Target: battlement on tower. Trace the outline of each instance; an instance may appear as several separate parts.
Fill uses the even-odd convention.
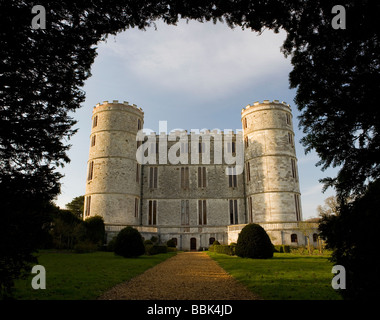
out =
[[[289,111],[291,111],[291,109],[290,105],[283,101],[281,102],[278,100],[272,100],[274,101],[267,100],[263,100],[263,102],[261,103],[258,101],[254,102],[252,105],[248,105],[244,108],[242,109],[241,113],[242,113],[250,109],[251,108],[256,107],[262,105],[260,106],[267,105],[271,105],[275,104],[276,105],[280,105],[289,108]]]
[[[110,107],[115,106],[125,106],[133,109],[134,110],[144,113],[142,108],[139,107],[135,104],[131,104],[127,101],[120,102],[117,100],[112,100],[112,102],[106,101],[101,102],[103,103],[97,103],[95,107],[93,109],[93,113],[97,111],[97,108],[101,107],[110,106]]]

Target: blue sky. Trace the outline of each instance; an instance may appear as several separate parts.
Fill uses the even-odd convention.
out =
[[[324,172],[314,165],[319,160],[315,152],[305,155],[303,147],[298,143],[304,134],[298,128],[298,111],[294,103],[295,89],[289,89],[288,75],[291,70],[290,58],[286,59],[280,51],[286,33],[275,34],[267,29],[261,36],[249,30],[231,29],[224,24],[205,23],[180,21],[177,26],[169,26],[157,21],[157,30],[153,27],[146,30],[131,29],[108,38],[106,42],[99,43],[97,51],[98,55],[92,67],[92,76],[87,80],[83,89],[86,93],[86,99],[81,108],[72,115],[77,121],[78,132],[69,142],[72,146],[68,154],[71,160],[61,171],[65,176],[62,180],[62,191],[55,202],[62,208],[75,197],[85,193],[86,168],[89,151],[92,109],[98,102],[117,100],[130,102],[142,108],[145,114],[144,127],[158,132],[158,121],[167,120],[169,131],[176,128],[190,129],[241,129],[240,113],[242,108],[256,101],[271,100],[275,99],[289,103],[293,110],[296,148],[300,181],[302,207],[304,219],[317,216],[316,207],[335,191],[329,189],[322,195],[322,186],[317,180],[327,176],[335,175],[336,169],[330,169]]]

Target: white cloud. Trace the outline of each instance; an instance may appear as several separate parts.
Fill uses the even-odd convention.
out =
[[[233,30],[222,24],[213,25],[212,23],[203,24],[195,21],[185,22],[181,20],[178,26],[169,26],[162,23],[157,23],[158,30],[151,28],[144,32],[136,29],[129,30],[116,36],[114,40],[110,39],[106,44],[100,44],[99,49],[102,51],[106,50],[115,59],[120,59],[122,66],[126,72],[158,90],[173,91],[180,91],[180,93],[192,93],[200,95],[221,95],[226,92],[236,90],[249,84],[253,85],[268,81],[275,81],[274,77],[286,77],[290,69],[290,62],[283,57],[280,48],[285,37],[285,33],[277,34],[267,30],[260,36],[248,30],[234,29]]]

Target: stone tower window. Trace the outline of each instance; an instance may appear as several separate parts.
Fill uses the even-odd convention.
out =
[[[93,135],[91,139],[91,147],[95,146],[96,142],[96,135]]]
[[[98,115],[96,115],[93,119],[93,123],[92,127],[95,128],[97,126],[98,120]]]
[[[238,213],[237,200],[229,200],[229,206],[230,220],[230,224],[238,224]]]
[[[90,215],[91,200],[91,196],[87,196],[86,198],[85,205],[85,215],[86,217]]]
[[[135,216],[137,219],[139,212],[139,199],[137,198],[135,198]]]
[[[253,210],[252,201],[252,197],[250,197],[248,198],[248,202],[249,218],[249,223],[252,223],[253,221]]]
[[[295,194],[294,197],[295,203],[296,219],[298,221],[302,220],[301,219],[300,214],[300,208],[299,195]]]
[[[245,137],[244,142],[245,140],[245,147],[248,147],[249,146],[249,142],[248,137]]]
[[[290,114],[286,113],[286,124],[291,125],[291,119]]]
[[[246,173],[247,181],[248,183],[251,179],[250,168],[250,164],[248,161],[246,164]]]
[[[149,186],[152,190],[152,188],[157,188],[157,182],[158,168],[156,167],[150,167],[149,182]]]
[[[291,159],[292,175],[293,178],[296,179],[297,179],[297,177],[296,164],[294,159]]]
[[[237,188],[237,182],[236,167],[231,168],[232,170],[232,174],[228,175],[229,179],[229,187],[235,188],[236,186]]]
[[[157,223],[157,200],[149,200],[148,207],[148,225],[156,225]]]
[[[244,126],[244,128],[247,128],[247,118],[244,118],[243,122]]]
[[[94,164],[92,160],[89,164],[88,174],[87,179],[87,181],[89,181],[93,179],[93,176]]]
[[[136,182],[138,183],[140,182],[141,166],[141,165],[137,163],[136,166]]]
[[[288,133],[288,142],[289,144],[293,144],[293,137],[291,133]]]
[[[198,200],[198,211],[199,221],[199,225],[206,225],[207,223],[207,211],[206,200]]]
[[[142,120],[138,119],[137,124],[137,130],[140,130],[141,128],[141,121]]]
[[[188,189],[189,187],[189,167],[181,167],[181,188],[184,189]]]
[[[199,188],[206,187],[206,167],[198,167],[198,186]]]
[[[298,239],[297,234],[291,234],[291,242],[293,243],[297,243],[298,241]]]
[[[181,224],[184,225],[189,225],[189,200],[181,200]]]

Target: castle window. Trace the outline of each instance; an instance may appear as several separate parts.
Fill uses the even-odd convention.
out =
[[[181,188],[185,189],[189,188],[189,167],[181,167]]]
[[[198,187],[204,187],[202,188],[206,187],[206,167],[198,167]]]
[[[302,220],[301,219],[300,214],[300,206],[299,195],[295,194],[294,197],[295,203],[296,219],[298,221]]]
[[[211,245],[215,242],[215,238],[214,237],[210,237],[209,240],[209,245]]]
[[[87,196],[86,198],[85,205],[85,217],[89,216],[90,214],[91,198],[91,196]]]
[[[232,154],[236,153],[236,145],[234,141],[230,142],[228,142],[227,145],[227,152],[230,153],[234,153]]]
[[[249,217],[249,223],[252,223],[253,221],[253,210],[252,201],[252,197],[249,197],[248,200]]]
[[[317,242],[318,240],[318,234],[317,233],[313,233],[313,242]]]
[[[291,133],[289,131],[288,134],[288,142],[289,144],[293,144],[293,137]]]
[[[297,179],[296,164],[294,159],[291,159],[292,175],[293,178],[296,179]]]
[[[293,243],[297,243],[298,241],[298,239],[297,234],[291,234],[291,242]]]
[[[189,225],[189,200],[181,200],[181,225]]]
[[[180,151],[182,153],[187,154],[188,152],[188,143],[186,142],[181,142]]]
[[[250,164],[248,161],[246,164],[246,172],[247,182],[249,182],[251,178],[250,171]]]
[[[205,143],[203,142],[199,142],[199,153],[204,153],[205,151]]]
[[[229,206],[230,220],[230,224],[238,224],[238,213],[237,200],[229,200]]]
[[[232,174],[228,175],[229,179],[229,187],[233,187],[233,188],[237,187],[237,182],[236,167],[232,167],[234,168],[231,168]]]
[[[97,126],[98,120],[98,115],[96,115],[93,119],[93,123],[92,127],[95,128]]]
[[[245,147],[248,147],[249,146],[249,142],[248,137],[245,137],[244,141],[245,139]]]
[[[138,217],[139,209],[139,199],[137,198],[135,198],[135,215],[136,219]]]
[[[150,167],[149,184],[150,188],[157,188],[157,180],[158,168],[156,167]]]
[[[207,213],[206,200],[198,200],[198,211],[199,221],[199,225],[206,225],[207,223]]]
[[[157,201],[155,200],[149,200],[148,207],[148,225],[156,225],[157,223]]]
[[[244,124],[244,128],[247,128],[247,118],[244,118],[243,122]]]
[[[91,139],[91,147],[95,146],[96,142],[96,135],[93,135]]]
[[[92,160],[89,164],[88,174],[87,179],[89,181],[93,179],[93,177],[94,163]]]
[[[138,119],[137,124],[137,130],[140,130],[141,128],[141,121],[142,120]]]
[[[289,126],[291,123],[291,121],[290,114],[286,113],[286,122]]]
[[[140,182],[141,166],[141,165],[137,163],[136,168],[136,182],[138,183]]]

